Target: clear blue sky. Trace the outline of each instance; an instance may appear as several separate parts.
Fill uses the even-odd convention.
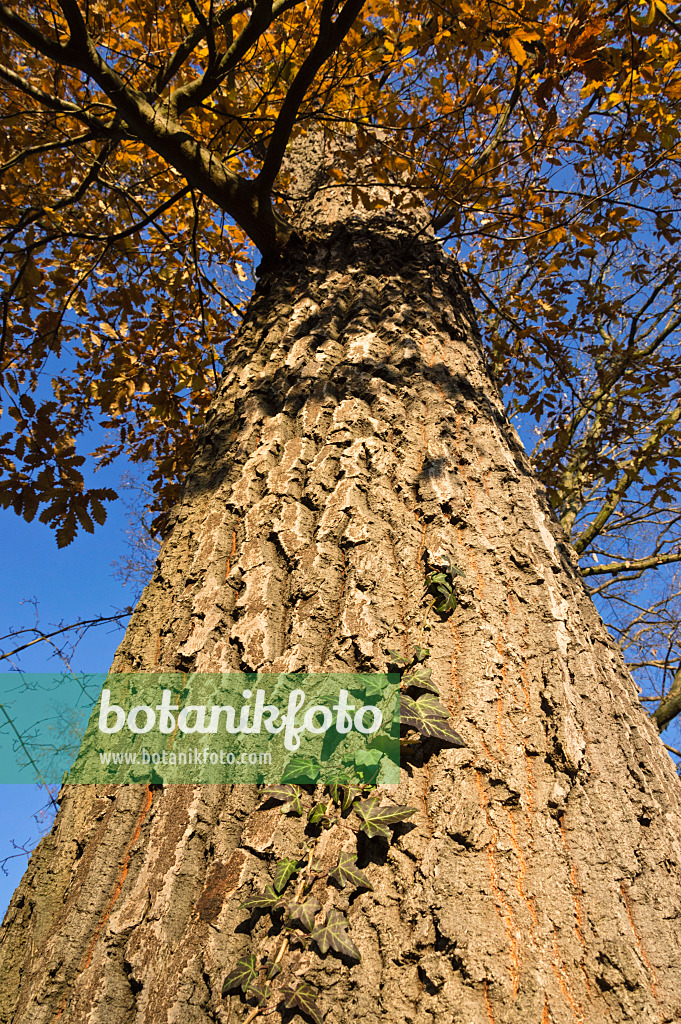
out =
[[[35,624],[33,608],[20,602],[36,597],[43,630],[51,623],[69,622],[99,614],[108,615],[132,602],[132,597],[112,574],[111,561],[124,554],[127,512],[121,502],[110,505],[108,521],[92,535],[81,533],[70,547],[58,551],[51,529],[36,521],[28,525],[11,511],[0,510],[0,528],[2,535],[3,586],[0,592],[0,634]],[[40,837],[40,828],[31,815],[47,803],[45,791],[33,785],[0,785],[0,861],[15,852],[11,841],[33,847]],[[78,672],[107,672],[123,632],[112,625],[104,625],[88,632],[78,646],[71,667]],[[9,875],[0,872],[0,916],[4,915],[7,904],[26,867],[26,855],[11,859],[6,865]],[[47,672],[62,669],[61,663],[50,659],[50,651],[46,643],[39,643],[21,655],[22,670]],[[120,470],[97,473],[98,485],[116,486]],[[0,661],[0,671],[12,671],[12,665]],[[7,641],[2,641],[2,649],[8,650]]]

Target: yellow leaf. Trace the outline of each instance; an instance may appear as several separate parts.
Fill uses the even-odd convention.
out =
[[[527,55],[525,50],[518,39],[514,35],[508,39],[508,44],[511,55],[516,62],[521,65],[525,64],[527,60]]]

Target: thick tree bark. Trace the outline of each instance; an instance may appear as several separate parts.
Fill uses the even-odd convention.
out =
[[[468,749],[425,747],[406,761],[395,799],[418,810],[389,851],[366,842],[359,856],[376,891],[334,897],[364,958],[359,965],[311,957],[310,977],[319,987],[326,1024],[361,1021],[405,1024],[598,1024],[681,1021],[681,787],[620,656],[582,587],[573,558],[506,418],[487,370],[458,272],[432,237],[378,218],[338,225],[324,237],[292,244],[281,261],[262,274],[158,564],[115,660],[115,670],[385,670],[388,650],[425,641],[417,626],[426,570],[448,554],[465,570],[459,608],[429,633],[434,676]],[[274,859],[297,852],[305,824],[259,802],[255,787],[70,787],[53,830],[36,851],[5,920],[0,1019],[14,1024],[237,1023],[251,1012],[238,998],[220,999],[221,983],[240,954],[274,949],[269,923],[237,907],[268,879]],[[348,841],[346,830],[331,829],[323,839],[322,856],[329,864]]]

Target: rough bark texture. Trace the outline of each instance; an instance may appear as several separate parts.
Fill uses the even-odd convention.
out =
[[[468,749],[423,748],[405,764],[400,788],[388,796],[419,809],[390,850],[366,841],[359,857],[376,891],[334,896],[364,957],[360,965],[309,956],[327,1024],[362,1021],[396,1024],[661,1024],[681,1021],[681,788],[619,653],[583,590],[575,565],[489,378],[458,273],[432,237],[379,219],[336,226],[326,237],[295,245],[261,277],[155,573],[116,658],[116,670],[384,670],[388,650],[425,641],[415,626],[427,568],[448,553],[465,571],[459,608],[429,633],[434,676]],[[238,998],[220,999],[221,982],[240,953],[275,949],[269,921],[238,910],[240,902],[269,879],[273,860],[297,852],[304,825],[259,802],[254,787],[74,788],[65,792],[54,832],[37,849],[4,921],[0,1020],[17,1024],[237,1023],[250,1012]],[[327,863],[348,843],[347,831],[333,828],[322,841]]]

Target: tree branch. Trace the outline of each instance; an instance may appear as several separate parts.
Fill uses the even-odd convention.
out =
[[[512,112],[516,105],[520,96],[522,75],[522,67],[517,64],[514,88],[489,142],[483,150],[470,166],[471,173],[479,170],[498,145],[502,137]],[[431,225],[434,231],[440,230],[448,225],[454,216],[460,204],[452,203],[439,215],[432,218]]]
[[[580,574],[584,577],[606,574],[614,574],[629,571],[643,570],[681,561],[681,553],[674,554],[655,555],[644,558],[615,562],[599,565],[580,567]]]
[[[674,718],[681,713],[681,667],[676,671],[673,683],[668,693],[660,705],[651,716],[655,722],[660,734]]]
[[[647,459],[661,440],[676,424],[681,418],[681,402],[674,409],[650,434],[637,455],[624,464],[624,471],[602,506],[600,511],[591,523],[572,543],[578,554],[582,553],[585,549],[601,532],[623,496],[633,481],[637,478]]]
[[[4,23],[32,46],[49,57],[78,70],[94,80],[107,95],[122,118],[140,139],[157,152],[185,177],[190,184],[203,192],[240,225],[263,253],[279,250],[291,234],[291,229],[273,209],[269,196],[258,196],[252,182],[229,170],[221,159],[189,134],[186,129],[162,111],[152,106],[141,92],[126,83],[118,73],[100,55],[88,34],[74,0],[63,0],[63,9],[67,12],[72,31],[79,40],[78,47],[57,47],[20,18],[8,16],[6,6],[0,1],[0,23]]]
[[[331,3],[327,0],[323,2],[318,37],[311,51],[299,69],[288,91],[280,109],[268,146],[267,153],[256,182],[257,191],[261,200],[269,196],[281,167],[285,152],[298,112],[308,90],[320,68],[338,47],[353,25],[364,4],[364,0],[347,0],[335,21],[331,21]]]
[[[6,653],[0,654],[0,660],[6,660],[40,642],[45,642],[58,635],[77,629],[88,629],[94,626],[110,622],[117,622],[129,616],[133,609],[129,608],[114,615],[98,617],[87,620],[81,620],[47,633],[43,633],[39,628],[35,627],[19,630],[0,637],[0,641],[18,636],[24,633],[38,633],[39,635],[32,640],[25,643]]]
[[[4,164],[0,165],[0,177],[14,166],[33,156],[60,149],[66,148],[94,140],[97,137],[91,132],[87,132],[69,139],[68,137],[53,142],[40,144],[26,148],[8,159]]]
[[[58,63],[65,63],[68,56],[68,48],[57,42],[45,36],[29,22],[12,11],[4,2],[0,0],[0,23],[28,43],[31,48],[42,53]]]
[[[159,96],[178,72],[186,60],[204,37],[205,31],[203,24],[199,24],[191,31],[179,45],[170,59],[157,75],[152,91],[154,96]],[[215,16],[216,23],[224,28],[235,15],[242,12],[252,5],[248,0],[240,0],[221,9]]]
[[[32,85],[25,79],[9,68],[0,64],[0,77],[48,109],[71,116],[83,122],[99,135],[110,135],[111,131],[108,125],[90,114],[86,109],[68,101],[60,99]],[[111,114],[115,114],[115,107],[102,104],[96,104]]]
[[[302,0],[278,0],[274,3],[269,0],[260,0],[255,5],[251,17],[237,38],[232,43],[216,65],[212,75],[210,66],[203,74],[173,91],[167,102],[169,116],[175,117],[207,98],[236,67],[245,54],[267,30],[274,20],[285,11],[297,5]],[[202,32],[194,46],[209,33],[206,21],[198,27]],[[221,25],[226,19],[226,12],[222,19],[218,15]],[[230,14],[230,21],[233,12],[229,8]]]

